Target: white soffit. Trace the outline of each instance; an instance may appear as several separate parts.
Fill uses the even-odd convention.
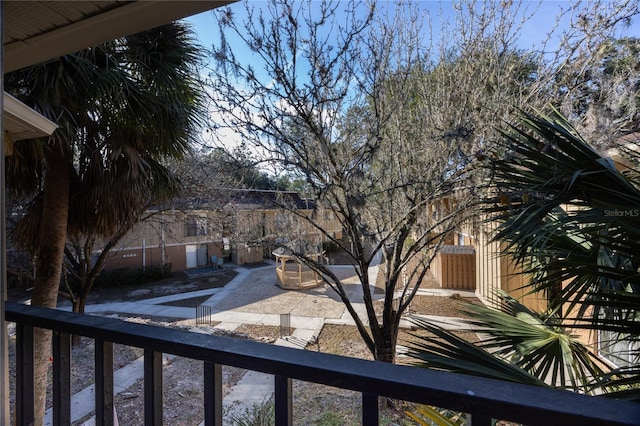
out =
[[[3,98],[4,106],[3,117],[4,133],[8,133],[12,141],[15,141],[40,137],[51,135],[54,130],[58,127],[56,124],[18,100],[4,91]]]
[[[226,5],[233,1],[226,0],[173,1],[163,0],[111,1],[37,1],[3,1],[4,68],[5,73],[19,69],[124,36],[132,34],[192,15]]]

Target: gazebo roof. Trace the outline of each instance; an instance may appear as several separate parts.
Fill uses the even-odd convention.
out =
[[[290,242],[283,246],[279,247],[272,252],[273,256],[284,257],[297,257],[300,255],[312,256],[316,256],[322,254],[322,250],[318,250],[316,246],[308,241],[302,240],[295,240]]]

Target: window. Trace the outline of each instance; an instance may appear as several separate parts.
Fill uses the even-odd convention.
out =
[[[189,237],[198,236],[208,235],[208,227],[205,219],[201,218],[196,218],[190,217],[192,218],[187,218],[186,223],[185,236]]]
[[[276,224],[276,229],[280,231],[286,229],[288,224],[288,218],[286,214],[284,213],[277,213],[276,215],[275,226]]]
[[[634,336],[624,334],[609,330],[598,330],[599,346],[600,354],[619,367],[624,367],[637,365],[640,360],[638,353],[640,349],[640,342],[634,340]],[[603,313],[599,314],[601,318],[612,319],[618,321],[622,319],[620,314],[608,316]]]

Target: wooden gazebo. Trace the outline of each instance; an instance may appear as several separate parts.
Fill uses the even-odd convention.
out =
[[[323,278],[315,271],[305,264],[295,252],[289,248],[285,247],[280,247],[272,252],[275,258],[276,264],[276,273],[277,285],[284,289],[291,290],[297,290],[313,288],[324,284]],[[304,256],[316,262],[320,262],[324,261],[324,252],[317,252],[315,253],[305,253]]]

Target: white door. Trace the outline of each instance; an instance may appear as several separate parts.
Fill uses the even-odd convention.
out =
[[[197,251],[197,266],[203,266],[207,265],[207,259],[208,261],[207,254],[207,246],[205,245],[199,245]]]
[[[186,245],[186,268],[188,269],[197,267],[197,245]]]

